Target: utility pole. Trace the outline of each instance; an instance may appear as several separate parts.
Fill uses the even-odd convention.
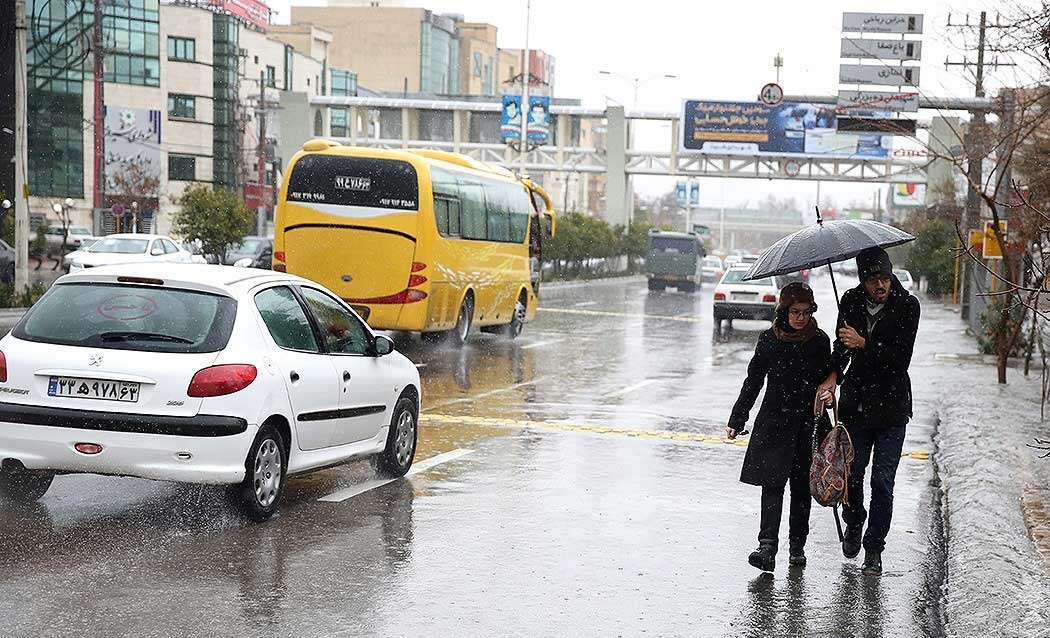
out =
[[[968,161],[967,172],[968,189],[965,207],[960,216],[961,230],[965,238],[972,225],[980,226],[983,201],[978,187],[983,187],[983,175],[982,166],[987,147],[986,114],[985,110],[973,110],[965,142]],[[1001,24],[989,25],[987,21],[987,11],[981,11],[977,28],[977,57],[974,76],[975,84],[975,97],[980,98],[985,97],[984,81],[985,67],[985,54],[987,46],[987,29],[992,28],[1004,28]],[[962,268],[960,317],[965,320],[971,319],[971,306],[974,295],[972,278],[974,273],[970,260],[964,258]],[[967,68],[972,64],[965,59],[961,62],[945,62],[945,67],[960,66]],[[952,24],[950,15],[948,25],[952,28],[971,28],[968,15],[964,24]],[[995,60],[990,64],[994,68],[1013,65]]]
[[[15,75],[15,179],[16,191],[10,198],[14,200],[15,228],[15,289],[19,292],[25,290],[29,282],[28,259],[28,187],[27,172],[28,154],[27,131],[27,114],[28,82],[26,60],[26,0],[15,0],[15,32],[16,36],[15,53],[16,62]]]
[[[259,199],[257,210],[257,236],[263,236],[266,218],[266,207],[264,194],[265,190],[265,179],[266,165],[265,161],[266,141],[266,94],[265,71],[260,71],[260,90],[258,107],[256,113],[259,120],[258,172]]]
[[[104,148],[105,125],[104,120],[104,62],[105,52],[103,26],[104,8],[105,0],[95,0],[94,5],[94,16],[92,36],[93,68],[93,126],[94,124],[93,157],[94,163],[93,224],[98,223],[94,215],[101,215],[101,210],[105,205],[105,187],[106,183]]]

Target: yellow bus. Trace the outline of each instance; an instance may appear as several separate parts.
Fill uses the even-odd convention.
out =
[[[419,331],[428,342],[447,338],[461,346],[474,326],[514,338],[535,315],[539,280],[539,259],[544,235],[553,236],[555,219],[549,196],[537,185],[506,170],[458,154],[426,150],[391,150],[344,146],[329,140],[311,140],[290,160],[276,212],[273,269],[295,274],[321,283],[339,295],[375,329]]]

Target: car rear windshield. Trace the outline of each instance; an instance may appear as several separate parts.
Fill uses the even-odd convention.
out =
[[[11,333],[19,339],[47,343],[102,348],[172,353],[202,353],[220,351],[228,342],[233,328],[237,304],[232,298],[208,293],[165,287],[86,283],[57,284],[34,305]]]
[[[695,240],[682,238],[652,237],[652,250],[656,252],[669,252],[685,254],[692,254],[696,252],[696,244]]]
[[[93,243],[89,249],[89,252],[96,253],[108,253],[131,254],[145,253],[148,244],[148,240],[140,239],[120,239],[106,238]]]
[[[748,281],[744,281],[743,278],[748,271],[745,269],[731,269],[725,273],[722,283],[726,284],[747,285],[751,285],[768,287],[772,287],[776,286],[776,282],[768,278]]]

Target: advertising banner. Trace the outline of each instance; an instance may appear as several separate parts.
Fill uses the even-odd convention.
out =
[[[265,28],[269,23],[270,10],[266,3],[256,0],[210,0],[210,6],[215,10],[233,15],[259,27]]]
[[[160,178],[161,166],[161,112],[156,110],[106,105],[104,120],[105,144],[105,164],[107,192],[116,195],[141,195],[142,187]]]
[[[550,138],[550,97],[542,95],[529,95],[527,134],[529,142],[546,143]],[[501,101],[502,105],[501,122],[501,140],[507,141],[520,139],[522,122],[521,95],[503,94]]]
[[[897,183],[893,185],[892,196],[892,206],[902,208],[912,208],[925,206],[926,190],[926,184]]]
[[[829,105],[788,103],[770,106],[755,102],[726,102],[686,100],[683,106],[681,151],[718,155],[773,155],[796,154],[802,156],[852,158],[886,158],[892,150],[892,136],[876,134],[854,134],[840,133],[837,129],[835,107]]]

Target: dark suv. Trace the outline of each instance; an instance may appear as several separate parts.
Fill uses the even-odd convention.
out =
[[[241,242],[227,250],[223,264],[232,265],[241,260],[247,258],[252,258],[251,267],[267,269],[271,269],[273,240],[266,237],[250,236],[244,238]]]

